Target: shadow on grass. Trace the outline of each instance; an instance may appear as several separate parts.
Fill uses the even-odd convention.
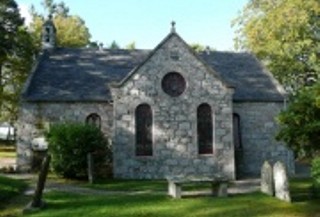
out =
[[[56,217],[61,216],[115,216],[113,217],[122,216],[155,216],[160,217],[164,216],[169,217],[183,216],[190,217],[198,216],[200,217],[205,216],[226,217],[230,216],[235,217],[254,217],[259,216],[263,217],[270,216],[274,217],[309,216],[314,216],[315,213],[320,212],[320,208],[316,203],[320,201],[313,201],[302,203],[296,203],[292,204],[280,201],[276,199],[257,193],[242,195],[238,195],[227,198],[206,197],[175,199],[166,196],[156,195],[141,195],[129,196],[125,195],[103,196],[79,195],[56,192],[52,192],[46,195],[45,199],[48,204],[44,210],[27,215],[30,216]]]

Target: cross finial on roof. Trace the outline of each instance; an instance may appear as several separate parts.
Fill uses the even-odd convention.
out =
[[[175,27],[176,23],[177,22],[173,21],[171,23],[171,32],[173,33],[177,32],[176,31]]]

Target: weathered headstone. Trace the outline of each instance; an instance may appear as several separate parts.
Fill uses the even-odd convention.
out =
[[[272,167],[268,161],[265,161],[262,166],[261,171],[261,192],[262,192],[271,196],[274,196],[274,186],[273,175],[273,171]]]
[[[35,208],[39,208],[43,206],[42,196],[43,190],[45,186],[46,178],[48,173],[51,156],[49,155],[47,155],[44,159],[42,163],[41,169],[39,175],[37,184],[35,192],[33,199],[31,203],[31,207]]]
[[[275,190],[275,196],[280,199],[285,201],[290,202],[291,200],[289,188],[289,184],[288,180],[287,171],[283,163],[278,161],[274,164],[273,171],[274,182]]]

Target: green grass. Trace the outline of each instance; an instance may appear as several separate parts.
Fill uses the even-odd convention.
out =
[[[144,191],[148,192],[155,191],[167,191],[168,186],[168,182],[165,180],[133,180],[113,179],[110,179],[106,180],[102,180],[98,181],[93,184],[85,184],[82,186],[97,189],[112,191]],[[186,191],[195,190],[207,190],[211,189],[211,184],[209,183],[203,182],[205,183],[186,183],[182,185],[183,190],[188,190]]]
[[[293,198],[298,198],[298,200],[294,199],[292,204],[258,193],[231,196],[227,198],[221,198],[205,196],[191,196],[180,199],[173,199],[165,195],[152,194],[153,191],[167,191],[167,182],[164,180],[144,181],[140,180],[112,180],[102,181],[92,185],[76,182],[76,184],[89,186],[96,189],[128,191],[151,191],[147,193],[135,195],[82,195],[70,193],[54,192],[49,192],[44,195],[44,199],[48,205],[44,209],[31,212],[23,216],[38,217],[58,217],[62,216],[93,217],[107,216],[110,217],[174,217],[178,216],[193,217],[207,217],[211,216],[218,217],[320,217],[320,200],[312,199],[309,195],[311,183],[311,179],[295,179],[290,181],[290,187]],[[0,217],[7,216],[20,216],[23,208],[31,199],[24,196],[16,196],[25,187],[25,182],[17,181],[0,177],[0,182],[3,189],[11,189],[7,195],[11,197],[9,205],[2,211],[0,211]],[[207,187],[202,184],[200,185],[187,185],[190,190]],[[53,179],[62,183],[70,182],[51,175],[48,180]],[[296,197],[301,194],[308,195],[303,197]],[[2,198],[1,204],[4,202]]]
[[[0,158],[15,158],[16,157],[16,153],[14,152],[0,152]]]
[[[1,143],[0,144],[0,158],[14,158],[16,157],[16,153],[15,148],[13,145],[5,145]]]
[[[27,201],[27,197],[22,195],[21,193],[27,186],[26,182],[21,180],[16,180],[0,176],[0,217],[9,216],[15,216],[20,214],[23,207],[24,206],[26,205]]]
[[[290,204],[258,193],[254,193],[245,195],[240,195],[227,198],[202,197],[190,198],[186,198],[178,200],[167,197],[169,196],[151,195],[146,194],[133,196],[122,195],[114,196],[87,196],[55,192],[51,192],[44,197],[48,205],[44,210],[35,212],[26,216],[44,217],[75,216],[80,217],[84,216],[89,217],[101,216],[118,217],[122,216],[131,217],[150,217],[154,216],[161,217],[174,217],[178,216],[191,217],[205,217],[209,216],[222,217],[304,217],[308,216],[313,217],[320,216],[320,201],[309,201]]]
[[[203,217],[211,216],[220,217],[316,217],[320,217],[320,200],[311,199],[310,197],[304,197],[289,203],[258,193],[231,196],[227,198],[207,197],[203,196],[197,197],[186,197],[182,199],[173,199],[167,196],[163,195],[142,194],[136,195],[115,195],[105,196],[77,195],[69,193],[51,192],[45,195],[45,199],[47,203],[47,207],[41,211],[37,211],[29,214],[26,216],[43,217],[74,216],[84,216],[93,217],[98,216],[121,217],[119,216],[134,217],[172,217],[170,216]],[[114,190],[147,191],[158,191],[166,190],[167,185],[165,180],[152,181],[130,180],[107,180],[90,186],[96,189]],[[294,199],[297,194],[308,194],[311,183],[311,179],[296,179],[291,182],[291,189]],[[200,186],[189,185],[190,190]],[[206,187],[201,184],[200,188]]]
[[[85,187],[90,187],[90,188],[106,190],[113,191],[165,191],[167,187],[167,182],[164,180],[131,180],[113,179],[110,179],[106,180],[100,180],[96,182],[93,184],[84,184]]]

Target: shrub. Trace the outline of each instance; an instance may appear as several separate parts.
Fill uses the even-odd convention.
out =
[[[111,150],[106,139],[100,130],[92,125],[88,125],[76,123],[64,123],[60,124],[56,124],[50,127],[50,131],[48,132],[46,136],[49,143],[49,152],[52,156],[52,161],[51,161],[53,170],[58,174],[66,178],[83,178],[87,176],[87,154],[91,152],[92,153],[98,153],[100,154],[95,156],[95,163],[100,164],[98,163],[106,162],[108,156],[109,158],[109,164],[110,162]]]
[[[320,157],[316,157],[318,158],[313,159],[311,169],[311,173],[313,180],[313,186],[314,194],[316,197],[320,197]]]

